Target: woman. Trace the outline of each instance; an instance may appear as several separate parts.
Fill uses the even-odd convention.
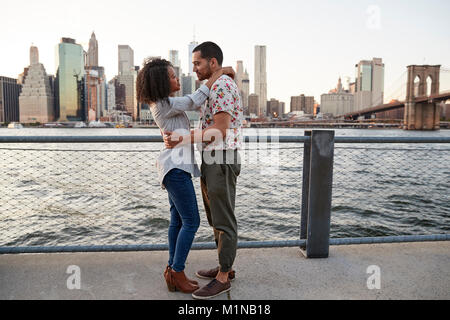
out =
[[[197,177],[201,176],[199,169],[195,162],[194,149],[193,145],[185,145],[176,149],[163,149],[157,161],[159,180],[163,188],[167,190],[169,197],[171,220],[169,228],[169,262],[164,274],[169,291],[173,292],[178,290],[184,293],[192,293],[199,288],[198,283],[187,278],[184,272],[187,258],[200,223],[200,219],[195,191],[192,180],[192,176]],[[199,110],[209,97],[209,91],[214,83],[224,74],[234,77],[234,71],[230,68],[225,68],[215,73],[207,83],[199,88],[194,94],[184,97],[173,98],[173,95],[180,90],[180,83],[170,62],[162,59],[152,59],[146,61],[137,78],[137,97],[139,102],[149,104],[154,120],[162,132],[175,132],[186,136],[190,131],[190,122],[185,111]]]

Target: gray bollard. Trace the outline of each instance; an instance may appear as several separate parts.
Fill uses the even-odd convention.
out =
[[[301,223],[300,240],[307,240],[308,216],[309,188],[310,166],[311,141],[309,140],[304,143],[303,171],[303,175],[302,198],[302,202]],[[305,137],[311,137],[313,131],[305,131]],[[306,250],[306,246],[300,246],[301,250]]]
[[[311,137],[311,146],[309,178],[308,199],[307,239],[306,244],[306,254],[307,258],[327,258],[329,254],[331,215],[332,192],[334,153],[334,145],[335,131],[329,131],[313,130]]]

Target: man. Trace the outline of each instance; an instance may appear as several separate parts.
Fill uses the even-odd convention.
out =
[[[218,253],[220,266],[210,270],[202,270],[197,272],[198,277],[212,280],[209,284],[193,293],[194,299],[209,299],[231,290],[231,280],[235,278],[235,273],[232,269],[236,256],[238,237],[237,233],[238,229],[235,214],[236,184],[241,170],[240,158],[238,150],[242,147],[242,135],[243,109],[238,88],[235,82],[229,77],[224,75],[212,86],[206,108],[202,109],[201,128],[192,132],[191,136],[181,137],[166,133],[165,142],[167,147],[172,148],[181,142],[202,143],[199,147],[202,153],[202,174],[201,183],[203,200],[209,224],[213,227]],[[215,71],[222,67],[223,59],[223,53],[219,46],[211,42],[206,42],[193,49],[193,61],[194,69],[200,81],[208,80]]]

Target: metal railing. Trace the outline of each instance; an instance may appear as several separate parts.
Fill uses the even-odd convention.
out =
[[[319,131],[307,132],[305,137],[246,137],[242,172],[238,182],[236,210],[239,223],[239,247],[302,247],[308,257],[327,257],[329,245],[406,241],[436,241],[449,240],[450,204],[450,137],[334,137],[334,131]],[[136,136],[22,137],[0,137],[0,253],[76,252],[166,250],[167,232],[169,221],[167,193],[159,185],[154,164],[159,153],[161,137]],[[204,217],[198,179],[194,179],[202,222],[193,249],[214,249],[212,232]]]

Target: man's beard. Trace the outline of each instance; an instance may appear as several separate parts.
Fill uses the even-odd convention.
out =
[[[199,76],[199,80],[202,81],[210,79],[213,73],[212,72],[210,67],[208,66],[207,72],[206,70],[201,76],[200,78]]]

